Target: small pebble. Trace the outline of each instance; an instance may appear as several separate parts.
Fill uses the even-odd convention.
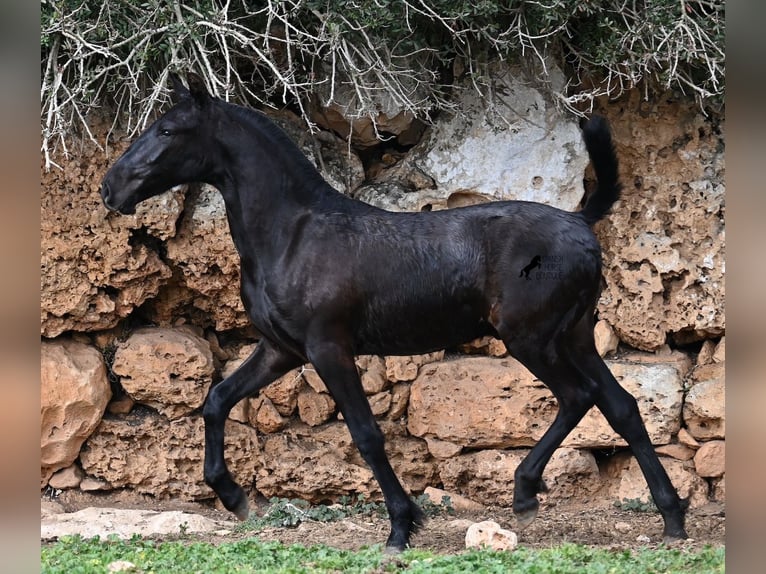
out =
[[[626,522],[619,522],[615,523],[614,528],[617,532],[624,533],[630,531],[632,528],[630,524]]]

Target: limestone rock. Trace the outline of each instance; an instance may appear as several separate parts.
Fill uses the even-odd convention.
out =
[[[80,455],[83,470],[90,476],[108,482],[111,488],[129,488],[139,493],[150,494],[159,498],[175,497],[184,500],[201,500],[213,498],[215,493],[204,483],[203,474],[204,446],[204,427],[201,415],[171,420],[146,409],[136,410],[132,413],[118,419],[104,419],[86,443]],[[247,488],[261,464],[260,451],[256,430],[248,426],[227,420],[225,430],[225,455],[228,466],[236,480]]]
[[[390,391],[384,391],[368,397],[369,402],[374,416],[376,417],[380,417],[386,414],[390,408],[392,403],[392,397]]]
[[[725,471],[725,441],[719,440],[715,440],[703,443],[694,456],[694,462],[696,471],[699,476],[707,478],[714,478],[721,477]]]
[[[117,349],[112,367],[113,373],[120,375],[123,388],[135,401],[152,407],[170,418],[185,416],[202,405],[212,380],[214,369],[213,357],[208,341],[185,330],[158,328],[144,328],[136,331]]]
[[[683,417],[689,433],[696,439],[700,440],[723,439],[725,435],[725,378],[716,379],[697,383],[687,393],[683,409]]]
[[[439,505],[443,504],[445,499],[449,499],[449,504],[456,512],[474,512],[483,510],[484,506],[477,502],[469,499],[456,493],[429,486],[423,491],[432,503]]]
[[[356,496],[357,492],[368,496],[380,492],[368,467],[348,461],[342,440],[334,444],[329,429],[324,433],[298,433],[292,432],[269,435],[264,438],[263,447],[263,465],[259,468],[255,486],[260,493],[267,497],[297,497],[316,503],[337,498],[341,496]],[[336,432],[343,434],[342,424],[336,423],[330,427]],[[350,445],[350,436],[346,445]]]
[[[364,356],[358,358],[356,362],[361,371],[361,379],[362,385],[367,395],[374,395],[387,389],[391,385],[386,376],[386,362],[382,357],[376,356]]]
[[[271,401],[266,397],[261,397],[256,410],[255,420],[249,419],[250,424],[254,424],[260,432],[267,434],[274,433],[279,431],[286,427],[289,421],[285,418],[281,416],[279,412]]]
[[[471,499],[488,505],[495,504],[511,506],[513,501],[514,472],[529,451],[525,449],[511,450],[483,450],[457,456],[439,463],[439,473],[445,489],[456,492]],[[602,486],[599,471],[592,454],[587,451],[572,449],[557,449],[544,473],[543,478],[550,488],[549,499],[568,499],[577,498],[594,493]]]
[[[304,379],[301,374],[303,368],[297,368],[287,373],[263,389],[260,393],[269,399],[281,416],[288,417],[294,413],[297,407],[299,393],[304,383]]]
[[[705,340],[700,349],[697,359],[697,366],[707,365],[713,362],[713,355],[716,347],[715,343],[711,340]]]
[[[596,492],[602,485],[599,469],[594,456],[590,451],[571,448],[559,448],[554,453],[544,471],[543,478],[550,491],[549,497],[559,500],[577,500]]]
[[[575,210],[583,197],[583,175],[588,159],[577,123],[563,114],[534,87],[523,70],[504,63],[491,66],[489,70],[493,83],[504,96],[490,101],[481,99],[472,88],[460,92],[458,104],[461,112],[436,123],[420,142],[402,162],[404,166],[419,170],[434,182],[435,189],[424,190],[430,199],[427,205],[434,209],[462,206],[494,200],[522,200],[543,202],[568,210]],[[564,75],[552,63],[548,69],[551,80],[563,89]],[[418,209],[425,207],[420,198]]]
[[[686,428],[680,428],[678,435],[678,439],[680,444],[694,450],[698,449],[700,447],[700,443],[690,434]]]
[[[465,354],[484,354],[496,357],[503,357],[507,355],[507,350],[502,340],[490,336],[486,336],[475,340],[460,346],[460,351]]]
[[[725,337],[722,337],[716,347],[712,357],[713,361],[717,363],[723,363],[725,360]]]
[[[389,356],[385,357],[386,374],[387,379],[393,382],[412,381],[417,377],[419,370],[423,365],[436,362],[442,360],[444,356],[444,351],[438,351],[430,354],[411,356]]]
[[[548,389],[513,358],[468,357],[426,366],[412,385],[408,414],[408,429],[414,436],[435,438],[468,448],[498,448],[534,446],[553,421],[558,409],[557,403]],[[621,360],[608,361],[608,365],[621,385],[637,397],[639,408],[654,444],[668,444],[679,429],[682,404],[682,380],[674,364],[640,364]],[[597,448],[625,445],[624,440],[613,431],[601,413],[594,407],[564,441],[563,446]]]
[[[602,244],[606,284],[598,305],[599,317],[612,323],[621,340],[634,347],[645,350],[656,350],[672,337],[678,344],[720,336],[725,331],[725,184],[724,135],[717,120],[676,102],[658,102],[649,120],[641,115],[638,92],[634,92],[620,109],[608,114],[617,146],[622,180],[626,187],[619,202],[606,220],[595,227]]]
[[[695,450],[677,442],[676,444],[663,445],[656,448],[655,451],[658,455],[668,456],[683,461],[692,459],[695,454]]]
[[[725,485],[725,473],[721,478],[713,479],[712,484],[713,487],[712,498],[717,501],[725,501],[726,496],[725,495],[726,488]]]
[[[154,250],[136,238],[136,230],[143,229],[162,240],[175,234],[175,223],[183,208],[183,191],[171,191],[151,199],[139,206],[135,215],[123,217],[108,214],[99,195],[100,185],[109,163],[127,146],[127,142],[112,138],[114,156],[108,157],[93,145],[86,143],[73,155],[60,162],[63,168],[41,173],[41,182],[45,192],[41,194],[41,286],[40,302],[41,322],[40,331],[43,336],[53,338],[67,331],[96,331],[110,328],[156,294],[171,275],[171,271]]]
[[[313,367],[310,365],[306,365],[301,372],[303,378],[311,389],[312,389],[317,393],[328,393],[327,387]]]
[[[72,513],[58,513],[41,520],[41,540],[59,539],[64,536],[79,535],[87,539],[98,537],[105,540],[112,536],[126,540],[135,535],[143,537],[177,535],[183,532],[199,533],[222,529],[225,523],[214,521],[197,514],[178,511],[169,511],[161,512],[146,510],[89,507]],[[121,571],[114,568],[109,571]],[[111,564],[118,564],[118,560]]]
[[[336,408],[335,402],[327,393],[318,393],[308,387],[299,393],[298,398],[298,410],[301,420],[310,426],[317,426],[327,421],[334,415]]]
[[[74,464],[58,471],[52,475],[48,483],[51,488],[60,489],[64,489],[77,488],[80,484],[84,477],[84,474],[77,464]]]
[[[552,394],[519,363],[512,358],[498,359],[483,357],[470,357],[426,365],[412,385],[408,413],[408,429],[412,435],[422,437],[428,436],[464,447],[485,448],[520,446],[533,446],[553,420],[557,407]]]
[[[399,477],[405,489],[409,492],[421,492],[427,487],[438,482],[438,476],[436,463],[430,455],[426,442],[420,439],[396,434],[386,427],[385,422],[381,425],[387,437],[386,450],[389,456],[392,466]]]
[[[425,440],[428,446],[429,451],[436,459],[448,459],[458,454],[462,451],[462,446],[454,443],[427,436]]]
[[[391,392],[391,404],[387,416],[391,420],[396,420],[406,413],[409,401],[410,393],[410,385],[406,383],[398,383],[393,385]]]
[[[649,501],[650,493],[645,479],[635,458],[629,452],[623,455],[614,457],[608,464],[615,468],[605,470],[606,475],[618,476],[616,480],[611,481],[608,487],[608,495],[614,501],[633,500]],[[660,461],[681,498],[689,498],[691,507],[695,508],[708,504],[708,487],[705,481],[701,478],[684,462],[672,458],[660,457]]]
[[[603,320],[599,320],[594,327],[594,336],[597,350],[600,356],[604,357],[604,356],[617,350],[619,340],[613,329],[609,323]]]
[[[465,542],[466,548],[487,548],[496,551],[511,551],[517,546],[518,542],[517,536],[514,532],[501,528],[495,521],[484,521],[470,525],[466,533]]]
[[[82,444],[98,426],[111,396],[111,392],[102,355],[93,347],[66,338],[51,342],[43,342],[41,348],[41,486],[45,485],[56,471],[69,467],[77,458]]]
[[[218,190],[206,184],[194,188],[187,201],[187,205],[176,236],[167,241],[167,257],[179,271],[181,284],[162,293],[154,305],[155,321],[166,325],[181,307],[201,310],[204,314],[204,319],[219,331],[250,325],[241,300],[239,273],[240,261],[231,237],[223,199]]]

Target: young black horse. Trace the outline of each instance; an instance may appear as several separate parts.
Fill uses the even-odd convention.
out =
[[[399,355],[420,354],[451,347],[488,334],[502,339],[509,352],[550,388],[560,405],[555,421],[516,470],[513,509],[522,527],[534,519],[538,509],[537,493],[546,490],[541,475],[554,450],[594,404],[633,450],[663,518],[665,539],[687,538],[684,528],[685,507],[653,450],[634,398],[619,385],[595,350],[593,334],[594,311],[601,279],[601,249],[589,226],[602,218],[620,195],[616,158],[607,121],[594,116],[583,126],[584,138],[599,184],[581,212],[572,213],[532,202],[508,201],[427,213],[390,213],[345,196],[331,188],[286,135],[262,114],[211,97],[199,77],[189,74],[189,90],[173,76],[174,106],[141,135],[107,173],[101,191],[107,209],[130,215],[138,203],[183,182],[206,182],[216,187],[224,198],[230,230],[241,259],[241,292],[247,313],[262,337],[254,352],[237,371],[210,390],[204,406],[205,444],[204,478],[228,509],[244,520],[249,513],[246,492],[232,479],[224,459],[224,423],[233,406],[292,369],[311,361],[341,410],[354,441],[380,485],[391,520],[390,550],[404,549],[424,516],[402,487],[384,451],[384,439],[366,399],[354,361],[356,354]],[[560,265],[558,274],[524,275],[527,265],[553,256]]]

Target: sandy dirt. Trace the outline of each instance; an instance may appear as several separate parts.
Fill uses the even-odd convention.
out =
[[[471,523],[486,520],[493,520],[518,534],[520,546],[532,548],[550,547],[568,542],[612,549],[635,549],[643,547],[655,547],[661,544],[662,522],[660,514],[624,510],[611,506],[597,507],[573,504],[564,505],[542,502],[538,518],[525,529],[519,531],[510,508],[490,507],[478,512],[458,512],[430,518],[423,529],[412,540],[413,547],[444,553],[455,553],[464,550],[465,532]],[[305,522],[294,528],[266,528],[257,532],[240,530],[230,513],[213,504],[165,501],[125,492],[102,494],[88,494],[77,491],[65,491],[55,498],[53,505],[58,513],[71,513],[88,507],[134,509],[161,511],[182,511],[203,516],[217,522],[219,527],[210,532],[158,534],[152,537],[170,540],[179,538],[210,541],[216,543],[256,536],[262,540],[278,540],[286,544],[323,544],[342,549],[357,549],[362,546],[383,543],[388,536],[389,526],[387,519],[360,515],[329,523]],[[725,507],[718,503],[710,503],[704,507],[690,510],[687,516],[687,529],[690,539],[676,544],[684,548],[700,548],[707,545],[720,546],[725,545]],[[267,509],[266,500],[252,504],[252,511],[261,514]],[[49,520],[49,512],[44,512],[40,523]],[[46,500],[48,509],[52,505]]]

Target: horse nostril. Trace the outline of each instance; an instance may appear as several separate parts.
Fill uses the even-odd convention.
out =
[[[110,188],[106,182],[103,182],[101,189],[101,194],[102,200],[105,206],[110,210],[114,211],[114,207],[110,204],[111,194]]]

